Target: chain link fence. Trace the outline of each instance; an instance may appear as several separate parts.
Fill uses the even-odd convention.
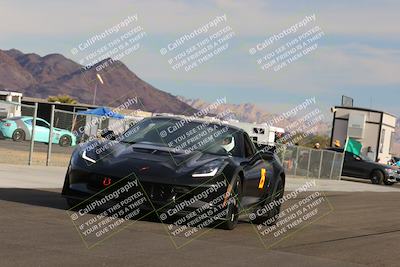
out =
[[[283,165],[288,176],[293,176],[310,178],[321,179],[340,180],[342,168],[344,158],[344,154],[332,151],[294,146],[286,146],[282,145],[277,148],[277,154]]]
[[[127,130],[131,126],[138,121],[136,118],[126,116],[122,119],[102,116],[98,115],[84,114],[81,112],[72,112],[60,110],[54,110],[53,125],[53,143],[50,150],[50,158],[48,161],[48,165],[59,166],[67,166],[71,155],[76,146],[98,138],[103,138],[111,132],[116,135],[121,134]]]
[[[76,146],[88,141],[108,135],[111,131],[117,135],[122,133],[138,121],[138,117],[126,116],[122,118],[115,118],[69,111],[57,110],[52,107],[51,117],[49,122],[37,116],[37,106],[11,104],[14,110],[19,110],[23,118],[16,119],[8,118],[11,122],[2,125],[0,129],[3,135],[0,141],[0,163],[49,165],[56,166],[67,166],[71,155]],[[276,152],[282,163],[288,176],[305,177],[309,178],[338,180],[341,176],[344,154],[332,151],[312,149],[303,147],[281,145],[276,148]],[[32,141],[33,123],[35,128],[34,141]]]
[[[13,164],[31,164],[40,160],[32,155],[38,151],[33,150],[34,146],[33,141],[32,143],[33,122],[37,112],[37,106],[26,105],[12,102],[0,101],[0,163]]]
[[[126,116],[122,119],[109,118],[102,116],[91,115],[61,110],[56,110],[53,105],[51,111],[50,120],[38,116],[38,105],[27,105],[4,101],[0,101],[0,163],[15,164],[66,166],[69,164],[70,157],[76,146],[80,144],[102,136],[112,131],[116,134],[121,134],[140,119],[132,116]]]

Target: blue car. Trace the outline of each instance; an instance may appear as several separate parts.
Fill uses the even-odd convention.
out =
[[[2,136],[6,138],[10,138],[18,142],[25,140],[31,140],[33,117],[25,116],[20,117],[14,117],[0,120],[0,131]],[[53,131],[52,143],[58,144],[63,147],[76,145],[76,137],[70,131],[63,129],[55,128],[54,126]],[[50,131],[50,124],[46,121],[38,117],[36,120],[35,130],[34,141],[48,143],[49,139]]]

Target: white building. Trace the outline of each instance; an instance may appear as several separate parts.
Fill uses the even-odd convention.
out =
[[[337,106],[333,110],[334,112],[331,139],[331,145],[334,146],[336,140],[339,140],[342,147],[345,145],[347,138],[353,138],[361,142],[362,146],[361,154],[368,157],[372,160],[384,163],[391,159],[396,125],[396,117],[386,112],[362,108]]]
[[[22,93],[15,92],[9,91],[0,91],[0,118],[6,118],[10,117],[21,116],[21,105]]]

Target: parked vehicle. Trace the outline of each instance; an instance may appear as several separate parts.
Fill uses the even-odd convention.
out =
[[[17,142],[20,142],[26,140],[31,140],[33,117],[25,116],[20,117],[14,117],[0,120],[0,130],[1,134],[6,138],[10,138]],[[67,130],[53,127],[53,134],[52,143],[58,144],[63,147],[76,145],[76,138],[71,132]],[[37,118],[35,128],[34,141],[39,142],[48,143],[49,139],[50,131],[50,124],[46,121],[40,118]]]
[[[368,158],[361,155],[358,156],[350,152],[345,151],[345,154],[342,172],[342,176],[354,177],[357,178],[370,179],[373,184],[379,184],[392,185],[397,182],[400,182],[400,169],[394,166],[386,165],[375,162]],[[343,153],[343,149],[331,148],[329,150]]]

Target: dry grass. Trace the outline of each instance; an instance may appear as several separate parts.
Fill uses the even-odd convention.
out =
[[[29,151],[18,151],[0,147],[0,163],[13,164],[19,164],[24,165],[28,164],[29,156]],[[51,153],[50,166],[67,166],[70,158],[70,154],[66,153]],[[46,152],[42,152],[34,151],[32,159],[32,165],[46,165],[47,154]]]

